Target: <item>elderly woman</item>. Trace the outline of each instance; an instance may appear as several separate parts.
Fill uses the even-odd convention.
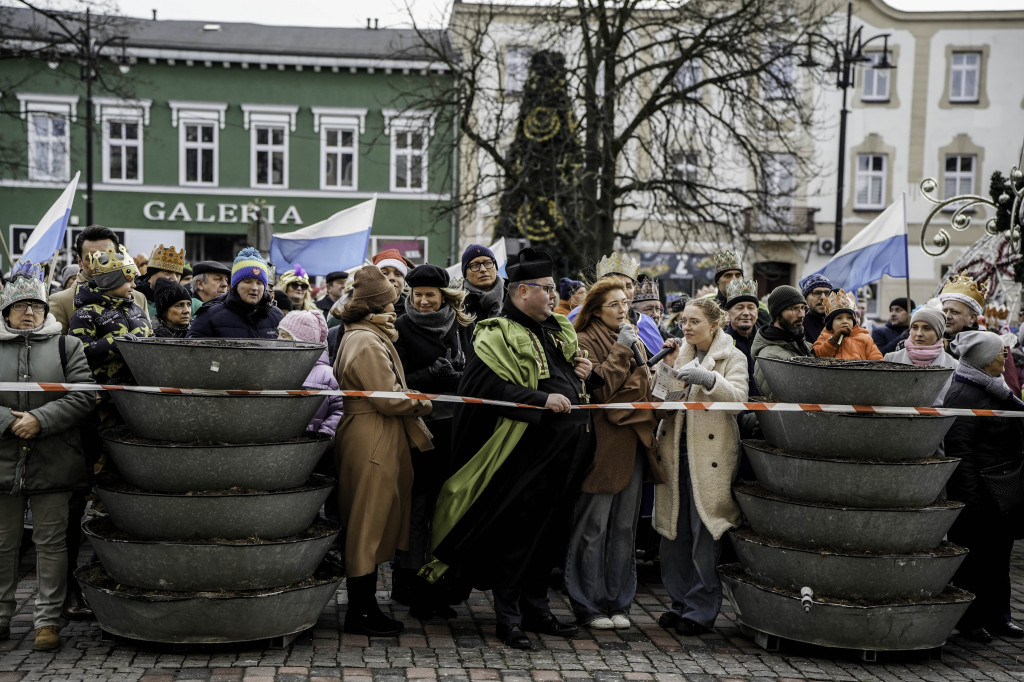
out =
[[[725,412],[688,410],[675,412],[663,420],[657,449],[668,482],[656,487],[653,526],[663,537],[660,551],[662,580],[672,601],[671,610],[660,617],[659,624],[687,636],[695,636],[711,629],[721,606],[722,590],[716,572],[722,534],[739,523],[740,511],[730,491],[739,463],[739,435],[736,416]],[[723,329],[725,315],[712,297],[690,300],[680,315],[679,324],[684,340],[669,338],[664,346],[675,349],[664,360],[687,385],[684,400],[696,402],[743,401],[748,397],[747,360]]]
[[[88,489],[86,465],[77,426],[94,408],[94,396],[87,392],[10,392],[0,393],[0,484],[3,490],[0,496],[0,639],[10,638],[10,622],[17,609],[18,555],[25,509],[30,503],[33,515],[32,539],[36,550],[38,586],[33,617],[36,650],[52,650],[61,646],[59,631],[62,605],[68,588],[68,556],[65,542],[71,492]],[[92,377],[80,340],[61,336],[61,326],[49,312],[40,268],[29,263],[18,263],[13,278],[0,295],[3,323],[0,333],[0,382],[22,382],[89,383]]]
[[[339,484],[339,519],[345,531],[345,554],[349,603],[344,626],[345,632],[375,636],[395,636],[403,630],[403,624],[384,615],[376,602],[377,564],[394,558],[396,550],[408,550],[412,480],[411,446],[423,452],[431,449],[430,434],[420,417],[431,412],[430,401],[399,398],[368,398],[344,397],[344,415],[336,433],[335,454]],[[398,337],[393,309],[397,291],[377,267],[364,266],[353,274],[353,289],[342,313],[345,328],[334,370],[339,386],[345,390],[382,391],[406,391],[405,370],[393,344]]]
[[[961,635],[974,641],[989,642],[993,635],[1017,638],[1024,637],[1024,631],[1011,620],[1010,557],[1015,537],[1020,537],[1019,508],[1016,521],[1003,512],[986,479],[993,470],[1005,470],[1020,466],[1024,441],[1024,420],[1000,417],[957,417],[944,439],[945,455],[961,459],[947,485],[948,498],[966,505],[948,533],[949,540],[971,550],[953,577],[953,584],[973,593],[976,597],[956,627]],[[960,363],[943,403],[943,407],[1022,411],[1024,406],[1002,379],[1006,350],[1000,337],[993,333],[981,331],[963,331],[952,341],[951,348],[960,354]]]
[[[937,308],[925,305],[917,309],[912,315],[909,330],[909,334],[902,349],[885,354],[883,360],[896,363],[919,366],[932,366],[947,367],[955,369],[959,366],[959,362],[944,350],[943,336],[945,325],[945,317],[942,311]],[[935,402],[936,406],[942,405],[952,380],[952,375],[939,394]]]
[[[643,480],[649,478],[664,484],[664,474],[658,462],[655,447],[656,418],[652,410],[609,411],[601,410],[593,414],[596,445],[593,465],[584,481],[576,504],[565,572],[567,593],[578,622],[595,629],[623,629],[632,626],[628,616],[636,589],[635,546]],[[636,328],[629,322],[628,312],[631,303],[620,283],[604,278],[592,286],[574,323],[580,348],[586,351],[594,364],[593,371],[604,379],[605,385],[595,392],[594,401],[599,403],[646,402],[653,400],[651,376],[646,364],[637,364],[633,348],[638,348],[642,360],[646,360],[643,347],[638,341]]]
[[[192,308],[192,296],[186,288],[177,283],[169,282],[157,286],[154,296],[156,317],[153,321],[153,332],[156,337],[171,338],[185,338],[190,327]]]
[[[462,310],[466,291],[450,288],[450,277],[447,271],[434,265],[426,264],[411,269],[405,280],[410,289],[404,313],[395,321],[399,336],[395,346],[405,370],[405,382],[411,389],[432,393],[456,394],[467,356],[464,350],[472,343],[468,331],[475,318]],[[414,453],[412,459],[414,471],[409,552],[400,552],[394,576],[392,599],[411,605],[410,614],[424,620],[436,614],[452,618],[454,614],[425,579],[415,577],[417,572],[430,559],[431,523],[438,494],[443,483],[451,473],[451,444],[454,403],[435,403],[426,423],[433,436],[434,449],[428,454]]]

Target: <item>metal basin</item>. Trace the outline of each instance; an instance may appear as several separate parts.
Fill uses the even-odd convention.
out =
[[[767,379],[775,398],[782,402],[918,407],[931,406],[953,372],[952,368],[934,367],[920,367],[890,363],[894,368],[888,369],[876,362],[866,363],[852,362],[832,364],[814,364],[805,362],[758,358],[757,362]]]
[[[207,389],[283,390],[300,388],[309,372],[326,349],[326,345],[268,339],[182,339],[149,338],[136,340],[117,339],[117,347],[139,385]]]
[[[75,573],[102,629],[118,636],[147,641],[173,643],[222,643],[255,641],[290,635],[312,627],[327,604],[334,596],[341,581],[341,576],[308,579],[297,584],[273,589],[222,593],[185,593],[144,591],[120,586],[105,572],[100,564],[95,563],[77,569]]]
[[[930,506],[911,508],[865,509],[825,505],[780,498],[755,485],[743,485],[733,488],[736,500],[754,531],[760,535],[805,547],[877,552],[922,552],[937,546],[964,506],[961,502],[938,502]]]
[[[730,539],[747,574],[759,583],[799,593],[802,586],[809,586],[818,595],[846,600],[900,601],[932,598],[942,592],[967,554],[967,550],[945,542],[932,552],[901,554],[836,553],[805,549],[756,535],[747,528],[730,531]]]
[[[111,395],[119,412],[135,436],[156,441],[180,442],[261,443],[295,439],[301,435],[325,398],[319,395],[295,396],[232,395],[212,396],[121,391],[112,391]],[[258,371],[255,364],[251,371]]]
[[[210,541],[176,541],[135,539],[120,531],[106,518],[94,518],[83,524],[83,530],[111,578],[123,585],[151,590],[206,591],[264,589],[297,583],[309,579],[339,533],[337,526],[319,522],[298,535],[277,540],[262,540],[233,543]]]
[[[280,489],[300,486],[308,479],[322,454],[332,440],[328,436],[302,437],[289,441],[239,445],[227,445],[220,443],[181,444],[155,442],[134,438],[125,426],[101,431],[101,436],[120,474],[130,485],[149,491],[170,492],[237,487],[249,489]]]
[[[868,415],[818,412],[783,412],[757,411],[756,415],[767,442],[773,446],[790,452],[837,459],[902,460],[929,457],[935,453],[956,417]]]
[[[730,564],[719,568],[725,593],[732,604],[741,623],[762,632],[787,639],[824,646],[872,651],[898,651],[931,649],[941,647],[973,599],[973,595],[952,586],[932,599],[893,603],[858,603],[824,602],[814,599],[809,611],[805,612],[798,592],[760,585],[744,574],[740,564]]]
[[[769,491],[783,496],[809,502],[820,502],[837,505],[874,508],[923,506],[935,500],[960,461],[954,458],[900,460],[880,462],[857,460],[821,459],[782,452],[769,446],[765,441],[745,440],[741,443],[756,475],[758,483]]]
[[[235,491],[227,490],[196,493],[156,493],[130,489],[112,480],[97,483],[96,489],[114,526],[136,538],[169,540],[208,539],[240,540],[248,538],[270,539],[298,535],[311,525],[315,516],[335,484],[334,480],[314,474],[305,487],[271,491]]]

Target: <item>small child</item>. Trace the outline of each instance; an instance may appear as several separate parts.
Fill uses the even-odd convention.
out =
[[[824,328],[814,345],[814,354],[819,357],[832,357],[845,360],[883,360],[883,356],[872,339],[870,333],[855,322],[857,305],[855,296],[841,289],[828,295],[824,301],[826,315]]]
[[[117,251],[110,250],[88,253],[86,257],[91,279],[78,283],[74,299],[75,311],[69,323],[69,334],[81,340],[84,345],[86,358],[97,382],[105,384],[135,384],[134,379],[115,344],[116,339],[130,336],[148,337],[153,335],[153,330],[144,312],[132,299],[138,268],[122,244]]]
[[[327,325],[323,315],[318,309],[311,311],[294,311],[287,314],[279,323],[278,332],[280,338],[302,342],[326,344],[328,332]],[[307,432],[333,437],[342,416],[343,400],[342,396],[327,396],[307,427]],[[303,383],[303,388],[321,390],[338,390],[339,387],[332,368],[328,361],[328,356],[326,348]],[[331,450],[327,449],[325,457],[331,458]]]

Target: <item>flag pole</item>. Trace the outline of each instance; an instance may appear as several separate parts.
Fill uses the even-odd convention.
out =
[[[57,260],[61,251],[57,250],[54,254],[49,263],[48,273],[45,282],[45,290],[48,297],[50,293],[50,288],[53,278]]]
[[[908,312],[908,332],[910,325],[910,319],[914,310],[910,310],[911,306],[910,279],[909,256],[909,235],[907,217],[906,196],[904,191],[901,195],[903,209],[903,216],[904,230],[907,241],[905,252],[906,278],[906,293]]]
[[[8,263],[10,268],[13,269],[14,263],[5,238],[3,235],[3,231],[4,230],[0,229],[0,244],[3,248],[3,252],[6,257]]]

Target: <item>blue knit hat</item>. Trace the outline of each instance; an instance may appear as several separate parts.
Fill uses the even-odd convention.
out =
[[[496,262],[496,259],[493,252],[485,246],[478,244],[470,244],[465,250],[462,256],[462,273],[464,277],[470,262],[477,257],[486,256]]]
[[[230,284],[233,289],[240,281],[250,278],[258,279],[268,286],[268,274],[269,266],[258,250],[252,247],[246,247],[241,250],[235,258],[231,272]]]
[[[576,290],[584,286],[583,282],[564,277],[559,280],[559,295],[562,300],[568,300]]]
[[[820,287],[826,287],[832,290],[835,288],[829,279],[819,273],[814,273],[800,281],[800,286],[801,292],[805,297],[813,290]]]

